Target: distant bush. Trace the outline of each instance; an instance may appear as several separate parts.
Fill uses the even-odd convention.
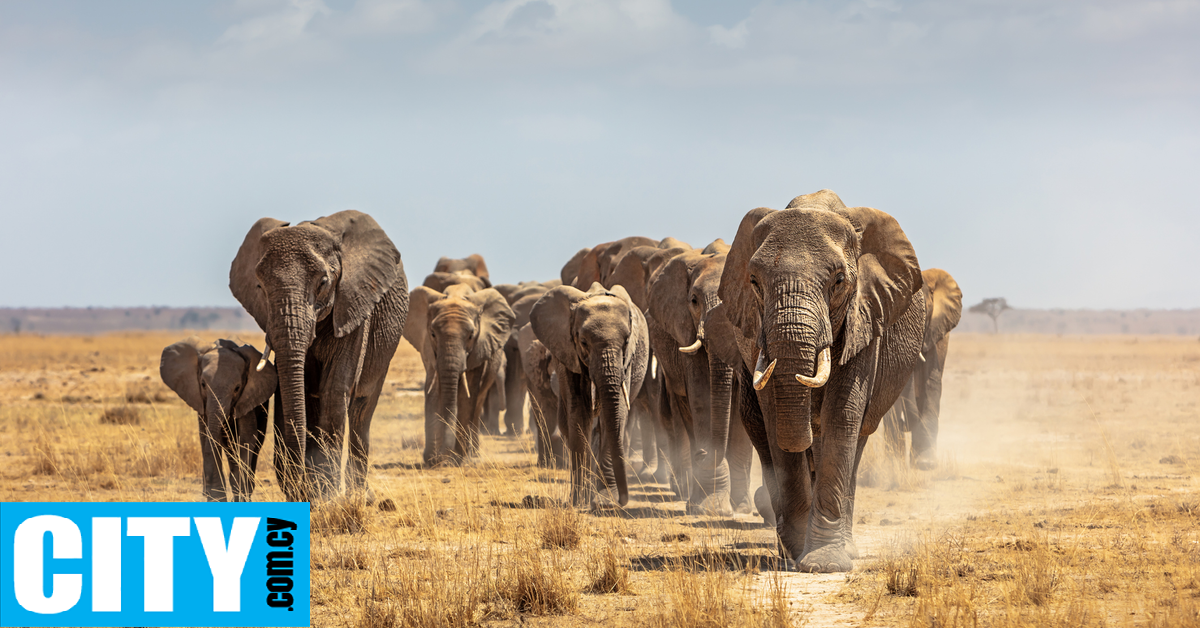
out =
[[[127,406],[115,406],[106,409],[100,418],[100,423],[104,424],[123,425],[138,425],[141,421],[141,417],[140,410],[136,407],[125,405]]]

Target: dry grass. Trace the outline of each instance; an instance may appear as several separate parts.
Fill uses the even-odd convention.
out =
[[[1200,591],[1200,436],[1194,428],[1200,411],[1200,343],[1175,339],[1000,337],[955,335],[944,388],[939,469],[921,472],[881,459],[870,440],[855,508],[855,532],[862,555],[853,574],[827,577],[770,571],[774,536],[752,516],[687,516],[662,486],[632,484],[629,507],[590,515],[567,507],[567,473],[535,468],[532,438],[484,438],[482,457],[461,468],[421,469],[421,369],[414,352],[402,343],[373,424],[371,484],[378,502],[342,498],[313,507],[313,625],[385,627],[499,625],[678,625],[1197,626]],[[0,500],[200,500],[200,452],[195,413],[173,397],[158,400],[158,356],[179,334],[134,334],[90,338],[0,337]],[[255,499],[279,500],[269,444],[262,456]],[[103,424],[104,411],[128,406],[140,412],[139,424]],[[261,346],[261,336],[241,339]]]
[[[101,423],[113,425],[137,425],[141,423],[141,413],[136,407],[125,405],[127,406],[117,406],[106,408],[101,415],[99,419]]]

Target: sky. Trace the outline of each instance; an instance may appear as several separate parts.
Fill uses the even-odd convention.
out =
[[[249,227],[263,215],[296,222],[347,209],[366,211],[383,226],[402,254],[410,284],[418,286],[440,256],[484,255],[496,283],[552,279],[576,250],[625,236],[676,237],[700,247],[718,237],[731,241],[742,216],[756,206],[783,208],[793,196],[829,187],[850,206],[874,206],[898,218],[923,266],[944,268],[959,280],[967,306],[991,296],[1028,308],[1200,308],[1200,1],[957,0],[828,2],[687,0],[239,0],[215,2],[0,0],[0,208],[6,276],[0,283],[0,307],[237,305],[227,287],[229,264]]]

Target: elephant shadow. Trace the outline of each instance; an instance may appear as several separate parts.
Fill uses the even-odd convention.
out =
[[[703,551],[679,557],[665,556],[642,556],[631,558],[629,566],[630,570],[642,572],[653,571],[667,571],[684,567],[697,571],[747,571],[751,570],[776,571],[784,570],[784,560],[776,556],[739,553],[735,551]]]
[[[765,523],[761,521],[752,521],[748,522],[735,519],[721,519],[716,521],[711,520],[705,521],[687,522],[681,524],[692,527],[705,529],[709,528],[716,529],[747,531],[774,529],[774,526]],[[774,548],[776,544],[772,543],[769,547]]]

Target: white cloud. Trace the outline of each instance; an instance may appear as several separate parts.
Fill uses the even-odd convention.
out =
[[[742,21],[730,28],[719,25],[713,25],[708,27],[711,41],[718,45],[733,49],[743,48],[746,44],[746,40],[748,33],[748,19]]]
[[[219,39],[217,44],[241,44],[256,47],[268,48],[292,43],[304,36],[306,28],[317,15],[328,15],[332,11],[320,0],[290,0],[282,6],[274,7],[272,11],[249,19],[229,27]]]

